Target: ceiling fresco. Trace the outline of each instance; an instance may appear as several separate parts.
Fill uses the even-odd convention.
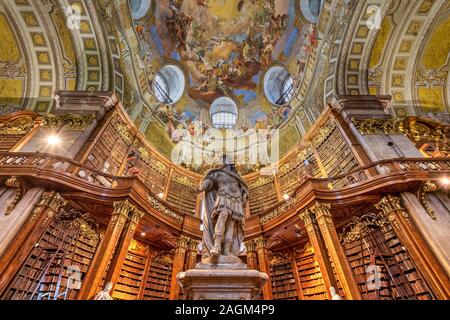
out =
[[[290,0],[273,0],[269,1],[255,0],[163,0],[152,2],[150,17],[133,21],[140,43],[141,53],[145,58],[146,51],[156,47],[162,64],[172,61],[181,64],[187,78],[186,98],[183,102],[190,111],[208,110],[212,102],[219,97],[224,96],[232,97],[241,109],[247,108],[253,104],[266,104],[253,109],[249,117],[252,125],[262,121],[268,122],[268,114],[272,111],[268,102],[261,99],[263,94],[260,82],[263,73],[273,64],[286,66],[290,72],[295,73],[305,62],[307,50],[310,43],[310,37],[316,36],[313,24],[301,23],[298,17],[299,5]],[[141,1],[130,1],[131,10],[139,11]],[[277,112],[281,118],[287,118],[288,108]],[[280,124],[283,119],[278,119],[277,123],[265,123],[266,127]]]
[[[150,89],[158,69],[167,64],[176,64],[183,70],[186,81],[185,91],[180,100],[172,104],[160,104],[152,112],[164,127],[167,136],[163,140],[170,141],[175,145],[180,142],[180,131],[189,130],[193,135],[199,127],[198,122],[202,122],[203,126],[201,130],[205,133],[211,125],[209,112],[212,102],[223,95],[233,99],[238,107],[239,117],[234,129],[239,135],[251,128],[260,129],[273,129],[282,127],[290,118],[297,105],[287,103],[280,106],[270,103],[264,92],[263,80],[266,71],[273,66],[282,66],[293,76],[294,95],[303,76],[309,55],[318,44],[316,23],[320,13],[321,1],[271,0],[167,0],[155,1],[129,0],[134,32],[139,43],[139,54],[146,67],[146,74]]]
[[[283,1],[220,0],[212,1],[185,0],[166,0],[157,2],[154,14],[154,23],[151,27],[151,34],[161,56],[179,61],[188,73],[190,86],[187,92],[192,99],[199,100],[209,105],[217,98],[224,95],[237,97],[241,101],[247,103],[256,98],[256,91],[262,70],[266,70],[274,61],[284,61],[291,53],[297,39],[298,29],[295,24],[295,9],[292,1]]]

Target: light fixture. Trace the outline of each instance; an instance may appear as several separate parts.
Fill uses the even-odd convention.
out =
[[[283,197],[284,200],[286,201],[290,200],[290,195],[288,194],[284,194]]]
[[[450,185],[450,178],[446,177],[442,178],[440,179],[442,180],[440,180],[443,185]]]
[[[141,234],[142,237],[145,237],[146,235],[145,231],[144,233],[143,231]]]
[[[164,196],[164,192],[163,194],[162,192],[158,194],[158,197],[162,199]]]
[[[61,140],[59,136],[55,135],[52,134],[47,137],[47,143],[50,145],[54,146],[60,143]]]

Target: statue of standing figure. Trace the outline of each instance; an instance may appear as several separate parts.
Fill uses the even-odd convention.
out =
[[[204,228],[203,233],[202,260],[205,261],[209,258],[224,256],[238,259],[244,236],[245,216],[244,212],[248,199],[248,189],[243,179],[239,176],[233,164],[225,164],[221,168],[212,170],[208,172],[201,185],[200,190],[205,192],[203,212],[203,222]]]

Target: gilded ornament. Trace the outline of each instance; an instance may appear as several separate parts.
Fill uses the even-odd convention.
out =
[[[5,215],[10,215],[19,202],[22,198],[25,193],[25,186],[22,180],[16,176],[12,176],[6,180],[5,185],[7,187],[16,189],[16,193],[15,197],[10,205],[9,204],[6,210]]]
[[[35,124],[35,122],[32,118],[28,117],[22,117],[13,121],[7,121],[9,122],[4,121],[0,122],[0,134],[3,135],[24,135],[28,133],[34,128]]]
[[[280,253],[281,252],[276,252],[270,256],[270,260],[269,261],[270,265],[275,267],[278,266],[289,264],[291,263],[291,262],[288,255]]]
[[[343,227],[343,232],[340,236],[340,240],[342,244],[347,244],[359,239],[363,238],[370,233],[372,228],[381,228],[390,223],[388,221],[383,215],[370,212],[360,217],[353,217],[351,222]]]
[[[74,114],[68,113],[70,114],[48,114],[44,116],[44,127],[53,128],[57,129],[67,124],[70,130],[78,131],[82,131],[88,128],[92,123],[95,119],[95,114],[84,115],[82,114]]]
[[[418,194],[418,198],[422,205],[425,209],[427,213],[433,220],[437,220],[437,218],[434,211],[430,206],[428,203],[427,196],[428,193],[432,193],[437,191],[438,189],[437,184],[434,183],[430,181],[428,181],[421,185],[419,189]]]

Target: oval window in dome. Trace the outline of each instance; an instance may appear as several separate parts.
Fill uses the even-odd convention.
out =
[[[139,20],[145,17],[151,6],[151,0],[130,0],[129,3],[130,3],[132,18],[135,20]]]
[[[212,126],[217,129],[230,129],[234,128],[237,122],[238,116],[238,111],[236,103],[232,99],[228,97],[220,97],[215,100],[212,104],[210,110],[210,114],[211,118]]]
[[[272,66],[266,73],[264,77],[264,91],[267,98],[272,104],[280,106],[284,105],[290,102],[293,97],[294,91],[294,82],[292,77],[286,69],[280,66]]]
[[[321,9],[323,4],[323,0],[300,0],[300,6],[301,12],[305,19],[309,22],[314,24],[318,22],[320,14]]]
[[[183,72],[178,66],[174,65],[164,65],[158,72],[155,76],[153,83],[153,91],[157,99],[161,102],[169,105],[178,102],[183,94],[185,86],[185,77]]]

